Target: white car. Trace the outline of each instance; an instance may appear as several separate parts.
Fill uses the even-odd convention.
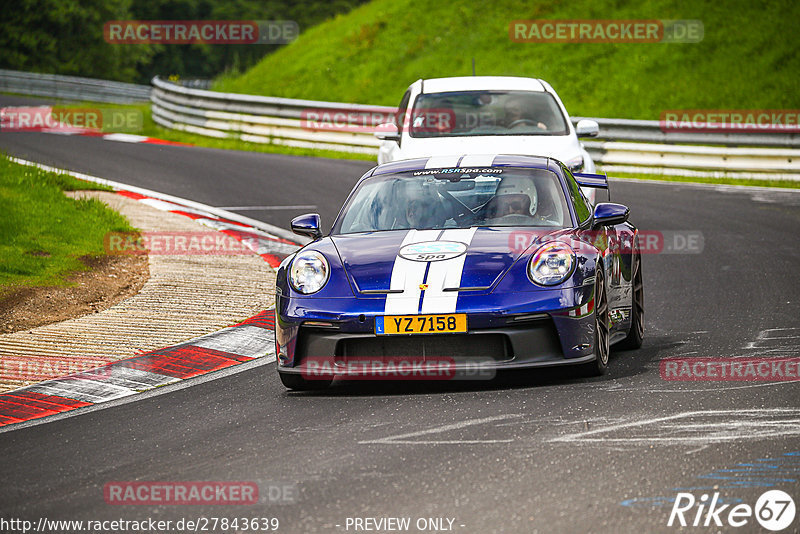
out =
[[[411,84],[401,100],[395,122],[381,125],[375,134],[381,141],[378,157],[379,164],[400,160],[451,154],[478,154],[501,153],[552,157],[562,162],[573,172],[595,173],[595,164],[581,143],[578,137],[596,137],[599,131],[598,122],[583,119],[574,128],[561,100],[549,84],[541,79],[517,77],[474,76],[419,80]],[[594,190],[585,192],[594,201]]]

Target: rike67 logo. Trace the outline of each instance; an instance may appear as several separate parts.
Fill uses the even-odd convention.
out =
[[[719,527],[726,526],[737,528],[750,524],[754,516],[760,526],[771,531],[783,531],[793,524],[796,513],[795,503],[790,495],[780,490],[769,490],[762,494],[757,500],[754,507],[744,503],[740,503],[733,506],[729,504],[721,504],[720,495],[717,491],[709,498],[709,494],[703,494],[698,501],[692,493],[678,493],[672,508],[668,521],[667,526]],[[797,532],[796,528],[791,532]]]

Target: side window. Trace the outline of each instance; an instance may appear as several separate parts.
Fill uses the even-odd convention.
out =
[[[590,218],[592,212],[587,203],[579,187],[572,174],[566,167],[562,165],[562,170],[566,178],[569,193],[572,200],[579,223],[580,225]]]
[[[396,125],[398,130],[398,134],[402,134],[405,116],[409,103],[411,92],[410,88],[406,92],[402,98],[397,111],[395,118]]]

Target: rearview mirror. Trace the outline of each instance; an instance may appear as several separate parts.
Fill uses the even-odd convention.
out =
[[[291,229],[293,233],[315,239],[322,237],[320,214],[307,214],[296,217],[291,222]]]
[[[394,123],[384,123],[379,125],[374,133],[375,137],[381,140],[400,142],[400,136],[397,127]]]
[[[599,126],[597,122],[593,120],[581,119],[575,127],[576,135],[579,137],[594,137],[598,136],[599,132]]]
[[[629,208],[623,205],[614,203],[599,203],[594,207],[593,218],[593,228],[597,228],[601,226],[611,226],[623,223],[628,220],[629,212]]]

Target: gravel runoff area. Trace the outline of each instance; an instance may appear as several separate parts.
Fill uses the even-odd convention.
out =
[[[0,393],[48,379],[95,367],[102,364],[179,343],[220,329],[247,318],[273,305],[274,271],[258,254],[210,255],[189,254],[177,255],[149,254],[150,277],[138,294],[103,311],[32,329],[0,336],[0,362],[6,361],[0,373]],[[181,215],[158,210],[143,203],[115,193],[92,191],[69,193],[73,196],[91,196],[99,199],[128,218],[131,224],[143,232],[211,232],[217,237],[230,238]]]

